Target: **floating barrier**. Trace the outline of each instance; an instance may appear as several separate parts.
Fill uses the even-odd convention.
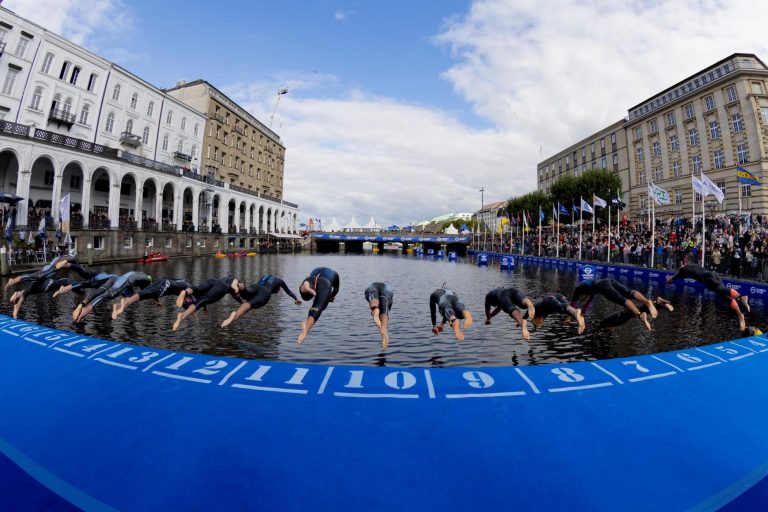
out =
[[[435,254],[435,253],[434,249],[430,249],[432,248],[428,249],[427,250],[427,255],[430,256],[434,256]]]
[[[485,253],[479,253],[477,256],[477,265],[480,266],[488,266],[489,262],[489,255]]]
[[[513,270],[515,264],[514,257],[510,256],[503,256],[500,261],[500,270]]]
[[[449,252],[448,253],[448,261],[458,261],[458,256],[456,252],[455,251],[451,251]]]
[[[437,259],[443,259],[445,256],[445,254],[443,250],[438,250],[435,255]]]
[[[351,503],[366,503],[369,509],[439,510],[494,509],[554,510],[566,504],[574,510],[714,510],[729,504],[742,511],[763,509],[768,474],[768,395],[763,391],[768,370],[768,338],[759,336],[667,353],[610,360],[523,367],[442,368],[403,368],[279,363],[178,352],[107,341],[0,317],[0,498],[5,510],[59,510],[74,507],[90,510],[305,510],[309,501],[316,510],[347,510]],[[382,479],[383,465],[398,467]]]

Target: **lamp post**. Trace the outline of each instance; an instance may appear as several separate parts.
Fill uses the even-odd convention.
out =
[[[288,88],[280,88],[277,92],[277,97],[274,109],[272,115],[271,114],[270,119],[269,127],[271,130],[275,114],[276,114],[279,103],[281,96],[287,94],[288,92]]]

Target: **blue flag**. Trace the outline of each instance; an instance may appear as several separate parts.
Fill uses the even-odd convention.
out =
[[[575,201],[573,199],[572,202],[572,210],[574,214],[578,213],[579,212],[579,208],[575,205]]]
[[[760,179],[754,175],[746,169],[740,166],[737,166],[737,179],[739,183],[759,186],[761,183]]]
[[[13,231],[15,227],[16,217],[16,211],[14,208],[11,212],[7,221],[4,237],[8,242],[13,242]]]
[[[545,215],[542,209],[540,207],[539,216],[539,218],[542,223],[545,219]]]
[[[563,205],[559,203],[559,212],[566,215],[570,215],[570,213],[568,209]]]

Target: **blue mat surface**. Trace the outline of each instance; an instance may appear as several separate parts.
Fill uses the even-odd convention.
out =
[[[68,504],[91,510],[465,510],[470,509],[573,510],[712,510],[728,505],[732,511],[764,508],[768,470],[768,394],[764,391],[768,369],[768,339],[761,336],[653,356],[531,367],[416,369],[304,365],[224,358],[160,350],[89,338],[0,317],[0,504],[3,510],[67,509]]]

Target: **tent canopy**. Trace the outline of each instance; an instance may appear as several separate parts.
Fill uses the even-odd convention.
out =
[[[368,231],[379,231],[381,230],[381,226],[376,223],[373,217],[371,217],[369,221],[366,225],[362,227],[363,230]]]
[[[329,223],[331,224],[326,225],[324,231],[329,232],[337,232],[342,230],[342,226],[338,223],[335,217],[333,217],[331,222]]]
[[[348,224],[347,224],[343,226],[343,230],[348,231],[353,231],[361,229],[362,226],[356,222],[355,218],[353,217]]]

